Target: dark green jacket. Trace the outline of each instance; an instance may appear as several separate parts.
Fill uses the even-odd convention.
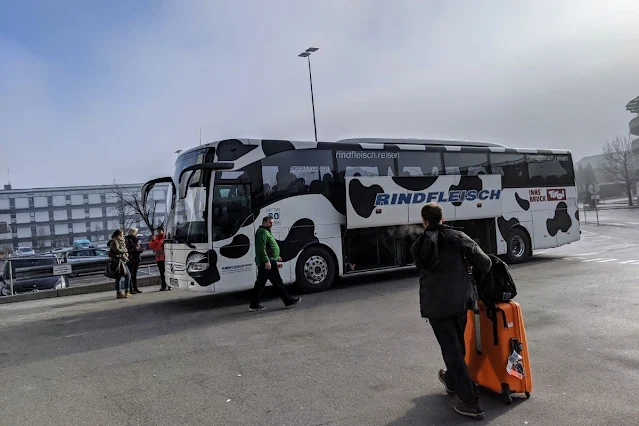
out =
[[[256,254],[255,261],[258,266],[262,266],[270,260],[277,260],[280,255],[280,249],[275,239],[272,235],[270,231],[262,226],[260,226],[257,231],[255,237],[255,250]]]

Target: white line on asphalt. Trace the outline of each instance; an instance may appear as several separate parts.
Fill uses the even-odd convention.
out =
[[[583,262],[591,262],[603,260],[606,258],[597,258],[593,259],[583,260]]]
[[[573,256],[576,257],[582,257],[594,255],[601,253],[601,251],[597,252],[587,253],[583,253]]]
[[[616,261],[619,259],[603,259],[605,260],[601,260],[595,261],[598,263],[604,263]]]
[[[639,225],[639,222],[627,222],[628,224],[635,225]]]

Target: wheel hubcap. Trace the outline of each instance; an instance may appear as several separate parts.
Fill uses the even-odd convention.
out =
[[[512,242],[512,246],[511,251],[513,255],[517,257],[521,257],[524,255],[526,248],[526,244],[524,240],[521,236],[518,235],[513,237]]]
[[[320,256],[315,255],[309,258],[304,265],[304,271],[305,277],[309,283],[317,285],[318,284],[325,280],[328,274],[328,265],[325,259]]]

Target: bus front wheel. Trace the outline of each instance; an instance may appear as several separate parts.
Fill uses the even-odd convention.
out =
[[[520,263],[525,261],[531,254],[531,247],[530,240],[527,233],[520,228],[513,228],[510,232],[507,243],[507,255],[509,263]]]
[[[296,281],[300,289],[305,293],[315,293],[327,290],[332,284],[335,276],[336,264],[333,257],[329,251],[323,247],[319,246],[311,246],[303,251],[298,259],[296,267]]]

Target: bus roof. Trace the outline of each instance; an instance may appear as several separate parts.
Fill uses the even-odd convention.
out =
[[[342,139],[335,142],[340,143],[377,143],[382,144],[386,143],[399,145],[403,144],[418,145],[458,146],[487,147],[500,147],[505,148],[505,145],[489,142],[472,141],[462,140],[427,139],[409,138],[350,138],[346,139]]]
[[[510,147],[505,145],[489,142],[458,140],[403,138],[348,138],[330,142],[325,142],[319,141],[320,144],[335,144],[354,145],[359,144],[382,145],[386,144],[399,146],[406,145],[418,146],[423,145],[439,146],[454,150],[454,147],[483,148],[496,152],[516,153],[527,154],[557,154],[562,155],[571,154],[570,150],[564,149],[517,148]],[[199,149],[217,146],[219,143],[230,139],[225,139],[207,143],[184,151],[179,154],[176,161],[183,156]],[[313,147],[317,146],[318,142],[312,141],[290,140],[281,140],[281,142],[285,142],[294,143],[300,150],[301,146],[308,145]],[[248,145],[260,145],[263,141],[259,139],[239,138],[234,140],[239,141],[243,144]]]

